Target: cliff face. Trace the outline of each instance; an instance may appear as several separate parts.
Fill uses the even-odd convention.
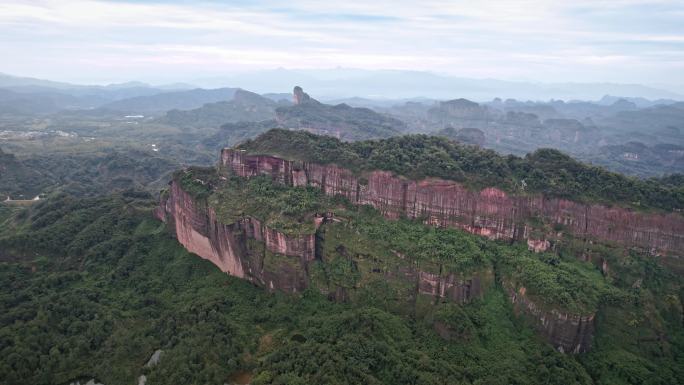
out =
[[[577,237],[613,242],[629,247],[638,247],[654,253],[681,255],[684,251],[684,218],[677,213],[659,214],[636,212],[627,209],[593,204],[585,204],[562,199],[548,198],[541,195],[525,196],[513,196],[495,188],[487,188],[480,191],[470,191],[457,182],[437,179],[427,179],[415,181],[395,176],[385,171],[375,171],[356,176],[349,170],[336,166],[286,160],[270,156],[250,155],[238,150],[223,149],[220,163],[230,172],[243,177],[265,174],[284,184],[298,186],[316,186],[329,195],[341,194],[355,204],[369,204],[381,211],[387,218],[396,218],[402,215],[412,218],[426,218],[426,222],[434,226],[455,227],[495,239],[530,240],[538,246],[541,241],[530,222],[539,221],[549,225],[560,225],[563,230]]]
[[[249,280],[260,285],[289,292],[297,292],[306,288],[306,278],[303,273],[308,262],[314,259],[315,251],[315,235],[288,236],[264,225],[255,218],[245,217],[231,224],[224,224],[217,220],[215,211],[204,202],[195,199],[181,188],[180,184],[173,180],[167,196],[163,197],[155,215],[168,224],[181,244],[189,251],[212,262],[223,271],[231,275]],[[272,255],[280,256],[275,262]]]
[[[572,314],[560,312],[556,310],[546,310],[539,306],[527,296],[525,287],[520,287],[516,290],[510,283],[504,282],[504,286],[514,307],[514,311],[518,314],[523,314],[530,319],[538,332],[546,337],[556,349],[562,352],[573,353],[580,353],[588,351],[591,347],[591,343],[594,330],[594,321],[595,313],[583,315]]]
[[[339,287],[333,282],[317,282],[313,285],[308,269],[315,260],[325,263],[326,256],[316,256],[317,242],[323,242],[321,234],[288,235],[266,226],[256,218],[244,217],[231,224],[225,224],[218,220],[215,211],[203,201],[196,199],[182,189],[180,183],[172,180],[168,194],[163,195],[155,212],[156,217],[168,224],[180,243],[189,251],[213,263],[228,274],[245,279],[270,289],[291,292],[300,292],[308,287],[313,286],[337,299],[346,300],[350,295],[349,290],[364,289],[360,287]],[[486,288],[492,283],[491,274],[466,276],[452,272],[436,274],[416,270],[408,259],[405,264],[392,271],[369,270],[359,272],[371,279],[389,279],[398,281],[402,287],[409,287],[409,297],[424,295],[435,299],[442,298],[456,302],[463,303],[482,296]],[[314,219],[317,228],[324,224],[328,218],[320,217]]]
[[[426,272],[418,272],[418,293],[427,295],[434,298],[444,298],[452,302],[461,303],[467,303],[470,299],[481,297],[484,293],[484,288],[491,284],[492,277],[485,274],[475,275],[466,279],[462,278],[458,274],[450,273],[442,275]]]

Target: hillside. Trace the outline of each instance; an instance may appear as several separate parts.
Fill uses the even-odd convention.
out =
[[[684,172],[679,160],[683,154],[676,152],[671,152],[656,156],[635,157],[628,151],[618,154],[613,151],[606,152],[606,147],[628,146],[632,142],[638,142],[650,147],[665,145],[684,146],[684,130],[681,104],[673,100],[649,100],[642,98],[620,98],[607,96],[598,101],[586,100],[567,100],[529,101],[496,98],[488,102],[478,103],[462,98],[437,102],[425,101],[404,103],[374,108],[406,122],[410,132],[445,136],[445,130],[475,129],[483,132],[479,145],[501,153],[521,156],[541,148],[554,148],[587,162],[591,162],[614,171],[644,178]]]
[[[155,156],[150,153],[132,149],[126,150],[104,149],[97,151],[69,154],[54,153],[27,157],[20,159],[11,154],[0,151],[0,197],[10,196],[14,199],[30,199],[37,195],[58,191],[66,191],[76,195],[92,195],[131,189],[148,189],[151,193],[161,187],[170,173],[179,167],[179,163],[165,157]]]
[[[85,382],[92,378],[109,385],[136,383],[142,374],[150,384],[182,384],[189,380],[207,383],[229,383],[246,379],[253,384],[345,384],[356,383],[393,384],[417,382],[429,385],[443,384],[446,377],[464,384],[499,381],[532,384],[590,384],[593,378],[619,379],[626,375],[654,376],[665,381],[677,381],[672,370],[660,359],[657,372],[642,368],[641,363],[610,372],[601,368],[614,362],[610,357],[596,361],[588,370],[574,357],[561,354],[544,344],[514,318],[502,293],[493,289],[481,301],[463,306],[444,304],[431,316],[455,328],[447,341],[434,331],[431,325],[394,312],[377,287],[354,303],[332,302],[312,291],[296,296],[269,293],[242,280],[224,274],[209,263],[183,250],[150,215],[152,201],[128,196],[115,195],[107,198],[76,199],[63,195],[35,207],[22,216],[10,217],[0,229],[1,258],[0,279],[10,290],[3,292],[0,304],[0,334],[5,342],[0,348],[0,382],[18,384]],[[156,350],[162,350],[160,362],[151,367],[144,366]]]
[[[109,110],[114,110],[132,113],[157,113],[164,112],[175,109],[184,110],[188,110],[198,108],[205,104],[231,100],[234,96],[237,88],[220,88],[218,89],[198,89],[167,92],[146,96],[141,96],[124,99],[105,104],[101,108]]]
[[[248,91],[238,89],[233,96],[232,100],[206,104],[199,108],[191,110],[181,110],[175,109],[167,112],[165,116],[158,119],[159,122],[176,126],[185,127],[219,127],[226,123],[249,122],[256,122],[275,118],[275,111],[279,104],[269,99]]]
[[[475,128],[468,128],[456,129],[452,127],[446,127],[445,129],[438,131],[434,133],[435,136],[439,136],[456,141],[463,144],[468,144],[472,145],[483,146],[485,142],[485,135],[483,131]]]
[[[277,120],[281,127],[306,130],[318,134],[334,136],[344,141],[384,138],[401,134],[406,130],[406,124],[397,119],[381,114],[367,108],[359,108],[351,107],[345,104],[331,105],[323,104],[312,98],[299,87],[294,88],[295,105],[287,107],[280,107],[276,110]]]

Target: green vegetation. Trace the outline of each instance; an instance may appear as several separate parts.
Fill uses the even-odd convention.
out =
[[[344,140],[362,140],[391,137],[405,132],[407,128],[405,123],[395,118],[381,114],[367,108],[356,108],[343,104],[332,106],[311,99],[297,105],[277,108],[276,112],[281,127],[311,129],[331,134],[337,134]]]
[[[143,373],[151,384],[225,383],[237,373],[248,373],[254,384],[371,384],[536,383],[557,384],[590,383],[589,377],[573,358],[553,351],[513,318],[501,292],[493,292],[482,301],[462,308],[461,322],[466,322],[471,333],[466,339],[450,342],[440,339],[428,322],[414,321],[362,302],[349,305],[331,302],[311,291],[298,298],[268,292],[220,272],[209,263],[187,253],[148,215],[155,202],[124,197],[75,199],[64,194],[14,217],[12,227],[3,229],[0,239],[3,249],[16,260],[0,264],[0,280],[7,289],[0,298],[0,382],[16,384],[52,384],[93,377],[107,384],[131,384]],[[156,348],[164,351],[159,365],[148,369],[143,366]],[[24,242],[31,235],[33,242]]]
[[[602,168],[583,164],[555,150],[541,149],[523,158],[510,155],[504,157],[492,151],[458,144],[443,138],[415,135],[396,137],[383,140],[346,143],[331,137],[319,136],[307,133],[282,130],[271,130],[255,139],[246,142],[238,147],[252,153],[267,154],[321,163],[335,163],[358,172],[379,169],[386,170],[415,179],[434,177],[455,180],[473,188],[496,187],[515,193],[541,193],[551,196],[583,201],[625,205],[643,209],[650,208],[669,210],[684,208],[684,189],[654,180],[645,181],[610,172]]]
[[[277,120],[263,120],[265,121],[254,122],[242,121],[234,123],[228,123],[221,125],[219,130],[214,134],[202,140],[202,144],[209,148],[219,150],[227,146],[231,146],[252,138],[271,129],[279,126]]]
[[[608,284],[598,270],[592,268],[591,264],[584,264],[573,259],[563,260],[556,255],[548,253],[534,254],[521,247],[498,247],[497,269],[505,279],[517,287],[522,286],[526,288],[527,296],[533,298],[537,304],[547,304],[556,309],[568,311],[574,314],[589,314],[596,311],[601,304],[627,303],[630,299],[626,292]]]
[[[325,259],[310,266],[314,287],[316,271],[335,286],[362,288],[350,304],[331,302],[313,289],[300,296],[271,293],[224,274],[208,262],[187,253],[168,234],[163,225],[150,218],[155,202],[134,191],[107,197],[79,198],[61,193],[30,208],[7,208],[0,210],[0,280],[5,288],[0,298],[0,382],[16,384],[52,384],[93,377],[107,384],[131,384],[142,373],[154,384],[223,383],[239,377],[251,379],[253,384],[583,384],[678,383],[684,379],[680,357],[684,345],[678,277],[636,255],[609,261],[620,281],[602,277],[593,266],[568,257],[534,253],[450,229],[434,229],[409,220],[387,221],[369,207],[353,208],[313,190],[278,186],[263,178],[224,181],[221,191],[244,189],[255,203],[238,209],[286,212],[299,221],[320,208],[334,208],[338,221],[325,225]],[[421,268],[442,264],[464,272],[493,264],[499,277],[525,286],[533,299],[574,311],[600,307],[595,348],[583,356],[561,355],[535,335],[529,325],[514,316],[502,288],[497,286],[467,306],[438,302],[416,315],[405,313],[392,298],[408,301],[412,289],[382,278],[369,281],[367,271],[371,267],[389,268],[414,254]],[[197,179],[219,183],[214,172],[191,169],[184,183],[195,183],[208,191]],[[147,369],[144,365],[156,348],[164,351],[160,364]],[[645,277],[639,289],[633,287],[635,277]],[[667,342],[649,338],[659,335],[667,335]],[[266,264],[283,262],[267,256]]]
[[[231,178],[221,183],[208,199],[209,205],[215,209],[219,219],[224,223],[229,224],[246,215],[256,218],[272,228],[288,234],[311,234],[315,232],[314,223],[315,214],[322,214],[334,207],[346,203],[339,199],[327,197],[318,189],[312,187],[304,188],[290,188],[273,183],[269,177],[261,176],[250,179]],[[182,178],[197,180],[198,176],[193,173],[188,173]],[[195,181],[194,190],[189,191],[196,191],[205,185]]]
[[[250,92],[238,89],[235,93],[233,100],[204,104],[202,107],[190,110],[181,110],[175,109],[167,112],[166,115],[158,120],[159,122],[181,127],[219,127],[226,123],[249,122],[257,122],[274,118],[277,104],[271,100]]]
[[[78,195],[90,195],[106,193],[116,190],[137,189],[147,189],[151,192],[159,190],[165,183],[172,171],[178,168],[179,164],[169,158],[156,156],[151,153],[133,149],[121,150],[104,149],[91,152],[75,153],[52,153],[21,158],[0,151],[0,197],[10,196],[14,199],[31,199],[39,194],[63,191]]]
[[[348,219],[348,226],[357,234],[365,239],[364,243],[373,245],[374,250],[371,255],[382,254],[381,250],[395,254],[404,255],[415,260],[425,268],[431,265],[446,267],[448,271],[468,272],[473,269],[481,268],[493,261],[493,255],[485,239],[452,228],[435,228],[416,221],[405,219],[394,221],[384,219],[378,212],[370,207],[366,206],[356,211],[347,211],[340,214]]]
[[[524,248],[500,244],[472,234],[450,228],[434,228],[417,221],[403,219],[396,221],[387,220],[370,206],[356,207],[341,197],[330,197],[313,187],[289,187],[276,183],[265,175],[247,179],[233,177],[221,183],[214,170],[194,168],[176,174],[184,189],[199,199],[206,199],[210,206],[214,207],[220,220],[230,224],[245,214],[259,219],[270,227],[288,234],[311,234],[316,231],[313,218],[317,214],[332,212],[337,222],[325,226],[325,255],[330,258],[320,269],[322,281],[347,282],[342,287],[354,287],[360,278],[349,281],[356,273],[345,261],[352,260],[366,272],[376,269],[386,271],[414,264],[421,270],[438,274],[445,272],[471,273],[496,264],[501,275],[518,285],[525,286],[529,294],[541,305],[581,314],[594,312],[601,303],[621,302],[625,300],[622,292],[606,284],[602,276],[591,267],[576,261],[561,260],[553,254],[535,254]]]

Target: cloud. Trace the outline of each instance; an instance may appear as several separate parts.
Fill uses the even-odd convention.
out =
[[[109,80],[160,76],[189,78],[194,73],[218,74],[244,70],[282,67],[301,68],[353,67],[371,69],[385,68],[427,70],[464,76],[499,78],[531,78],[546,81],[558,80],[638,82],[684,82],[684,25],[680,22],[684,7],[679,1],[620,0],[559,2],[542,0],[480,1],[405,1],[401,0],[351,1],[334,3],[304,0],[291,0],[285,6],[275,1],[224,2],[61,0],[5,0],[0,5],[0,41],[7,58],[0,63],[0,71],[71,80],[82,78]]]

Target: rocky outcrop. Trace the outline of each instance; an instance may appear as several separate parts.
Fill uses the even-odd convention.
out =
[[[487,123],[492,117],[492,111],[486,106],[482,106],[477,103],[464,99],[457,99],[441,102],[437,106],[430,108],[427,112],[427,117],[429,121],[439,124],[443,127],[446,126],[452,126],[458,128],[487,128]]]
[[[372,205],[389,218],[404,216],[411,218],[424,218],[426,223],[437,226],[454,227],[495,239],[502,239],[543,242],[537,233],[544,228],[535,222],[558,228],[577,237],[612,242],[629,247],[637,247],[654,253],[680,255],[684,252],[684,217],[677,213],[656,213],[636,212],[624,208],[582,203],[539,195],[511,195],[496,188],[488,188],[478,191],[471,190],[456,182],[438,179],[410,180],[385,171],[366,172],[358,175],[349,170],[337,166],[287,160],[265,155],[250,155],[240,150],[224,149],[221,155],[221,164],[228,172],[244,177],[266,174],[285,185],[318,187],[328,195],[343,195],[353,203]]]
[[[386,138],[397,135],[406,130],[407,125],[402,121],[387,115],[378,113],[368,108],[356,108],[345,104],[331,105],[321,103],[304,92],[302,88],[298,86],[293,91],[293,106],[282,106],[276,109],[276,122],[278,126],[293,129],[303,130],[320,135],[334,136],[343,140],[356,140]]]
[[[527,239],[528,250],[536,252],[543,252],[549,249],[551,243],[547,240]]]
[[[581,353],[590,350],[594,327],[594,321],[595,313],[581,315],[564,312],[553,309],[545,309],[534,302],[527,296],[525,286],[515,289],[514,285],[504,282],[504,286],[507,291],[516,313],[521,314],[530,319],[538,332],[546,337],[549,342],[560,352],[573,353]]]
[[[303,90],[300,86],[295,86],[293,92],[293,100],[295,105],[297,105],[308,102],[312,100],[310,96],[306,93]]]
[[[437,299],[442,298],[457,303],[467,303],[473,298],[481,298],[486,290],[486,287],[491,285],[493,280],[491,276],[487,274],[473,274],[465,278],[461,275],[456,273],[448,273],[443,275],[420,271],[418,273],[418,293],[430,296]]]
[[[286,234],[267,226],[255,217],[243,216],[229,224],[222,223],[211,206],[183,190],[180,182],[174,180],[162,196],[155,215],[166,222],[179,241],[186,249],[215,264],[223,271],[269,289],[298,293],[309,287],[319,290],[333,300],[345,301],[365,295],[364,290],[376,287],[376,282],[394,292],[395,307],[420,315],[439,302],[465,303],[482,296],[495,282],[491,266],[468,272],[456,271],[440,264],[421,264],[409,257],[393,251],[397,259],[385,260],[349,252],[343,238],[332,236],[336,243],[323,247],[327,235],[345,224],[328,214],[314,218],[316,234]],[[497,216],[509,213],[500,207],[509,197],[497,189],[486,189],[474,195],[453,182],[434,180],[412,182],[381,171],[356,176],[343,168],[289,161],[269,156],[248,156],[241,152],[227,150],[222,152],[222,163],[234,173],[246,177],[266,173],[281,183],[296,186],[310,185],[319,187],[328,194],[343,194],[354,202],[374,205],[390,219],[406,214],[415,217],[424,216],[429,223],[440,226],[454,226],[492,237],[517,237],[516,221],[499,220]],[[524,314],[545,337],[561,352],[585,352],[591,345],[594,314],[573,314],[546,308],[546,304],[529,298],[523,289],[503,283],[517,314]],[[321,275],[320,265],[313,268],[314,263],[328,264],[336,258],[344,258],[351,262],[357,278],[350,281],[346,277]],[[477,222],[463,223],[449,213],[469,214],[458,210],[462,204],[469,204],[469,198],[479,209]],[[530,238],[528,245],[533,250],[541,251],[549,246],[548,241]]]
[[[245,216],[230,224],[222,223],[217,217],[215,210],[204,201],[193,197],[183,189],[180,183],[173,180],[168,191],[162,194],[159,205],[155,211],[155,216],[166,223],[181,244],[189,251],[212,262],[224,272],[247,280],[270,289],[288,292],[300,292],[310,286],[309,265],[317,259],[324,262],[322,258],[316,255],[317,242],[323,242],[322,234],[302,234],[290,235],[269,227],[256,218]],[[406,258],[406,264],[395,271],[382,272],[385,278],[399,280],[405,285],[415,287],[414,294],[422,294],[436,299],[441,298],[455,302],[464,303],[482,296],[486,288],[493,283],[492,277],[474,274],[464,275],[457,272],[430,273],[414,268],[410,258]],[[330,287],[328,283],[317,288],[337,299],[345,300],[348,293],[341,293],[357,287],[346,288]],[[331,218],[331,213],[313,218],[316,230]],[[373,275],[374,271],[362,272]]]
[[[297,292],[306,288],[306,277],[303,273],[308,262],[315,258],[315,234],[288,235],[265,226],[256,218],[244,217],[231,224],[221,223],[217,218],[215,211],[204,202],[196,199],[182,189],[178,182],[172,180],[168,194],[162,196],[160,206],[156,211],[156,216],[168,224],[181,244],[189,251],[211,262],[227,273],[273,289],[279,289],[290,292]]]

